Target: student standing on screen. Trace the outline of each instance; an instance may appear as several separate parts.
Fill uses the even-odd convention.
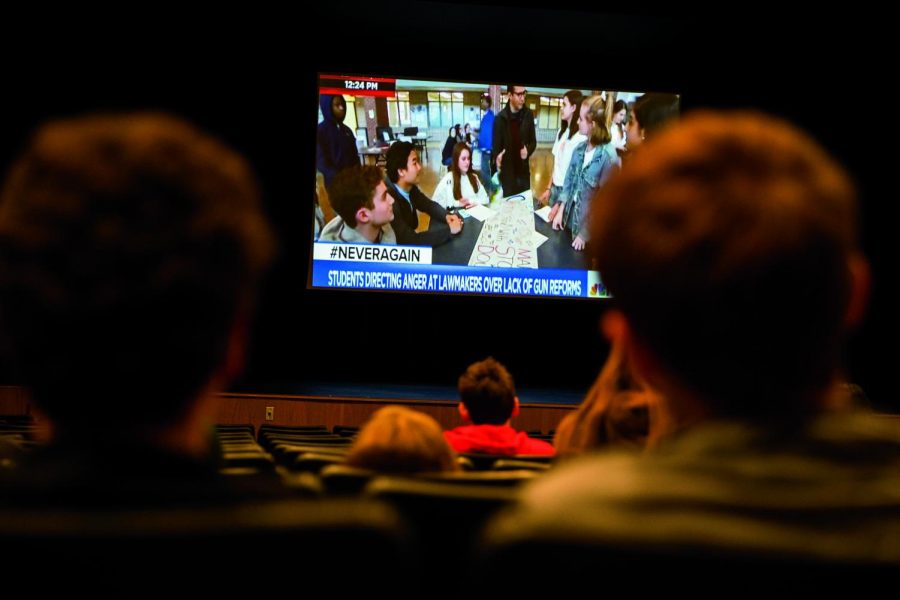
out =
[[[387,188],[380,168],[373,166],[361,166],[357,165],[339,172],[332,183],[330,194],[332,206],[338,214],[325,227],[320,236],[320,241],[361,243],[397,244],[397,239],[390,222],[394,220],[393,204],[394,200],[387,192]]]
[[[496,168],[492,160],[493,131],[495,116],[491,106],[491,100],[489,94],[485,93],[480,99],[481,108],[484,112],[480,125],[478,140],[478,144],[481,155],[481,170],[482,180],[489,198],[493,195],[493,184],[491,180]]]
[[[488,204],[489,200],[484,188],[471,165],[471,150],[465,142],[456,144],[453,150],[450,170],[438,183],[433,194],[433,200],[442,206],[449,208],[458,207],[468,208],[477,204]]]
[[[461,400],[458,409],[465,425],[443,433],[448,442],[457,452],[508,455],[553,455],[555,451],[550,443],[530,438],[523,432],[518,432],[510,426],[510,420],[519,414],[519,401],[516,395],[513,378],[506,368],[491,357],[469,366],[459,379],[458,388]]]
[[[448,130],[448,137],[445,142],[442,152],[442,165],[450,167],[452,160],[453,147],[459,142],[455,133],[456,128],[451,126]]]
[[[330,187],[332,181],[337,173],[345,168],[360,164],[355,135],[343,122],[346,115],[346,104],[344,98],[340,95],[320,95],[320,104],[323,120],[317,127],[317,153],[316,164],[317,168],[323,175],[326,187]]]
[[[611,139],[605,121],[603,102],[600,96],[595,95],[585,99],[581,104],[579,120],[579,131],[588,138],[573,151],[563,188],[559,195],[559,203],[564,207],[557,212],[552,222],[553,229],[558,230],[564,228],[569,230],[573,238],[572,247],[579,251],[583,250],[589,238],[588,229],[588,212],[593,195],[607,179],[617,165],[618,158],[613,159],[614,149],[606,148]]]
[[[536,148],[535,126],[533,113],[524,105],[527,91],[524,87],[508,85],[509,99],[506,107],[495,118],[493,136],[493,151],[497,167],[500,171],[499,179],[505,197],[530,190],[530,177],[529,158]]]
[[[452,234],[458,234],[462,229],[462,221],[458,215],[449,214],[439,205],[426,196],[417,186],[422,168],[415,148],[411,142],[398,141],[391,145],[386,155],[387,186],[388,192],[395,201],[394,208],[395,218],[392,224],[399,244],[411,245],[435,246],[446,242]],[[418,221],[417,210],[429,214],[430,220],[428,230],[417,233]]]
[[[580,144],[586,141],[587,137],[579,131],[578,121],[580,106],[584,97],[580,90],[568,90],[563,97],[561,109],[561,126],[552,150],[554,161],[551,183],[550,187],[541,195],[540,200],[541,204],[549,204],[551,211],[549,215],[549,222],[553,221],[561,206],[557,201],[563,186],[570,161],[575,148]]]
[[[622,100],[617,100],[614,105],[612,118],[610,126],[611,142],[613,147],[617,150],[625,150],[627,140],[625,130],[624,124],[627,112],[627,104]]]

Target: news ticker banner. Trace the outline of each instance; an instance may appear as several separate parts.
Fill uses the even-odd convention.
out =
[[[361,245],[317,242],[314,247],[311,286],[323,288],[341,288],[398,291],[506,295],[597,298],[609,297],[596,271],[552,269],[519,269],[495,267],[475,267],[464,265],[431,265],[431,248],[412,246]]]
[[[345,94],[357,96],[369,96],[391,98],[396,96],[396,80],[388,78],[331,74],[319,74],[319,94]]]

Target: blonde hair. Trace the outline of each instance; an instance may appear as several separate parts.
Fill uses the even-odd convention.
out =
[[[345,461],[347,465],[390,473],[406,473],[446,471],[455,471],[459,469],[456,460],[456,455],[444,438],[440,425],[431,416],[400,406],[387,406],[376,411],[360,432]]]
[[[588,106],[588,116],[592,122],[592,127],[588,137],[592,146],[601,146],[609,143],[612,139],[610,132],[606,124],[605,103],[602,97],[598,95],[593,95],[586,98],[582,101],[582,106]]]
[[[671,420],[667,418],[659,396],[641,379],[634,374],[620,344],[614,343],[606,363],[583,401],[575,411],[566,415],[557,427],[554,443],[558,456],[579,454],[592,449],[610,446],[625,447],[641,450],[654,445],[671,430]]]

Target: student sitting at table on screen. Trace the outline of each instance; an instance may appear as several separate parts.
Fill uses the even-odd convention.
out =
[[[388,192],[395,200],[394,207],[396,218],[392,224],[399,244],[412,245],[435,246],[442,244],[450,239],[451,234],[458,234],[462,229],[462,219],[457,215],[447,213],[445,209],[425,195],[417,186],[422,168],[415,148],[411,142],[398,141],[391,145],[386,156],[386,169],[388,180]],[[428,230],[416,232],[419,222],[418,212],[426,213],[430,218]]]
[[[391,225],[394,218],[393,204],[394,200],[389,194],[380,168],[373,166],[357,166],[340,171],[333,180],[330,192],[330,201],[338,215],[327,224],[319,237],[320,241],[341,242],[397,244],[397,237]]]
[[[447,208],[461,207],[468,208],[477,204],[488,204],[489,200],[486,191],[472,167],[471,160],[471,151],[467,143],[461,142],[454,145],[450,169],[437,185],[432,196],[433,201]]]

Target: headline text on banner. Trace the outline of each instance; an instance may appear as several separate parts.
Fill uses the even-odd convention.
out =
[[[312,283],[313,287],[350,288],[399,291],[566,297],[607,297],[606,292],[596,272],[554,269],[534,269],[476,268],[457,265],[441,265],[419,266],[408,264],[380,264],[333,261],[314,261]]]

